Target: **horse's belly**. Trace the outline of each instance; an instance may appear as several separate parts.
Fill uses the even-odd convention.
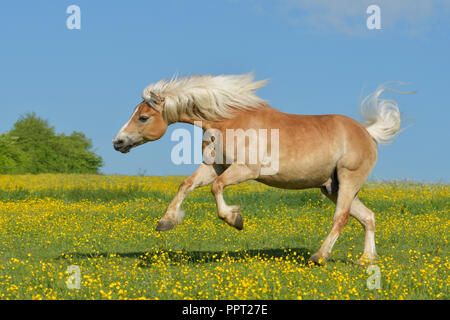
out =
[[[335,145],[326,142],[329,141],[318,141],[314,144],[307,142],[299,142],[293,143],[292,140],[284,139],[280,144],[280,149],[277,170],[272,170],[272,174],[266,175],[262,174],[258,177],[257,181],[274,187],[290,189],[301,189],[319,187],[323,185],[329,180],[336,168],[337,162],[341,155],[340,148],[335,148]]]
[[[266,175],[265,177],[261,177],[255,180],[257,181],[265,184],[269,186],[278,188],[287,189],[302,189],[313,188],[321,186],[324,183],[307,180],[283,180],[273,179],[273,177],[268,178]]]
[[[270,175],[262,175],[256,180],[267,185],[279,188],[292,189],[302,189],[320,187],[326,183],[332,175],[335,168],[335,163],[330,162],[326,163],[319,163],[310,166],[304,165],[300,161],[296,165],[286,166],[280,165],[279,171]]]

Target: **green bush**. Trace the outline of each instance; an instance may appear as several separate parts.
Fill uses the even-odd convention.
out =
[[[74,132],[70,135],[60,134],[56,134],[54,127],[50,126],[48,121],[41,119],[32,113],[20,117],[11,130],[5,134],[0,135],[0,173],[97,173],[99,169],[103,164],[101,157],[95,154],[92,150],[92,142],[81,132]]]
[[[23,171],[22,166],[29,161],[25,152],[24,152],[15,144],[18,139],[7,134],[2,134],[0,137],[0,174],[13,173],[22,173]]]

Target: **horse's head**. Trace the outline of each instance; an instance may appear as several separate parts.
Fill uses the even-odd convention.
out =
[[[155,108],[150,106],[147,102],[144,101],[137,106],[136,106],[133,114],[129,120],[117,134],[115,138],[112,140],[115,150],[125,153],[129,152],[131,148],[138,146],[147,142],[156,140],[162,137],[166,130],[168,125],[159,110],[161,110],[160,105],[161,101],[157,104],[155,104]]]

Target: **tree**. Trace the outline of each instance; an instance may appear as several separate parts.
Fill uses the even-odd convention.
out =
[[[48,121],[37,117],[35,113],[31,113],[20,117],[13,127],[8,133],[3,135],[3,144],[8,144],[10,149],[0,150],[0,160],[7,164],[7,172],[13,173],[96,173],[103,164],[101,157],[95,154],[92,150],[92,142],[83,133],[74,131],[71,135],[59,134],[55,134],[55,128],[49,125]]]
[[[13,173],[22,173],[24,172],[20,164],[25,164],[28,160],[25,153],[19,148],[15,144],[17,139],[7,134],[2,134],[0,137],[0,174]]]

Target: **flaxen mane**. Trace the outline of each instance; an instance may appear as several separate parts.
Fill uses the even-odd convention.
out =
[[[169,124],[178,121],[180,114],[205,120],[219,120],[229,118],[233,115],[233,111],[257,108],[265,104],[264,100],[256,96],[254,92],[265,85],[268,80],[254,81],[254,76],[250,73],[241,75],[221,75],[217,76],[205,75],[201,76],[197,75],[191,77],[175,78],[168,80],[162,80],[150,85],[144,89],[142,96],[145,101],[155,108],[160,108],[163,116]],[[162,107],[158,107],[157,101],[163,101]]]

